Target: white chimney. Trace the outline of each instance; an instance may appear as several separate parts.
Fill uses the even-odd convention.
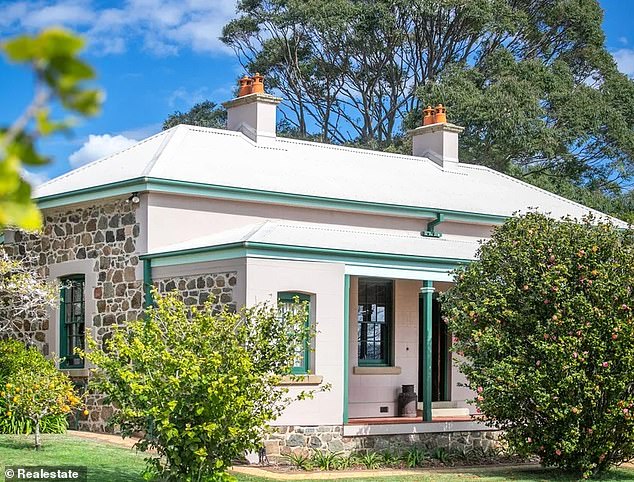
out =
[[[227,129],[241,132],[256,142],[276,138],[276,114],[277,106],[282,99],[271,95],[264,92],[263,77],[257,72],[252,78],[246,76],[239,81],[239,91],[237,97],[222,104],[227,110]]]
[[[423,125],[415,129],[408,131],[408,135],[412,137],[413,151],[414,156],[429,158],[441,166],[445,166],[448,163],[455,163],[459,162],[458,143],[459,145],[459,134],[463,132],[464,128],[447,122],[446,115],[446,110],[440,103],[435,109],[429,106],[424,110]]]

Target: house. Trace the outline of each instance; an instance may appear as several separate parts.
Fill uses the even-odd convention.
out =
[[[494,435],[473,417],[475,410],[467,401],[473,396],[452,361],[451,338],[440,319],[437,295],[452,286],[452,270],[474,259],[481,239],[489,237],[492,229],[514,214],[534,208],[555,216],[580,217],[592,210],[493,170],[459,162],[458,138],[462,129],[446,121],[444,107],[426,110],[422,126],[410,132],[414,152],[409,156],[276,137],[276,109],[281,99],[265,93],[258,76],[252,86],[242,85],[240,96],[227,102],[227,131],[181,125],[146,139],[125,150],[69,172],[38,187],[34,193],[46,219],[41,235],[7,232],[4,245],[9,252],[44,270],[48,277],[66,282],[62,302],[48,317],[25,321],[25,327],[45,352],[66,357],[61,367],[76,380],[86,379],[87,367],[72,354],[75,346],[83,347],[86,331],[103,343],[113,326],[141,316],[153,285],[163,292],[178,289],[187,305],[200,306],[212,295],[219,306],[291,299],[295,295],[308,301],[316,335],[296,363],[292,391],[329,383],[333,388],[290,406],[274,424],[278,429],[265,444],[272,455],[310,447],[337,450],[420,441],[428,444],[489,446]],[[398,417],[397,399],[403,385],[415,385],[420,411],[414,417]],[[112,409],[92,399],[95,408],[81,427],[101,431]]]

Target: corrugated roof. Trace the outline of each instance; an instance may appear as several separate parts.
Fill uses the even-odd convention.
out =
[[[81,167],[35,188],[35,197],[43,197],[145,176],[164,179],[321,197],[507,216],[533,208],[558,218],[568,215],[578,218],[589,212],[600,213],[485,167],[459,163],[441,167],[430,159],[281,138],[275,139],[265,145],[255,143],[240,132],[180,125],[151,137],[123,151]]]
[[[372,229],[293,221],[268,219],[262,222],[212,235],[200,237],[186,242],[161,247],[153,252],[148,253],[150,257],[160,253],[170,253],[244,242],[261,243],[283,246],[294,246],[335,250],[358,251],[393,255],[405,255],[438,258],[451,258],[469,260],[475,259],[475,255],[479,245],[478,240],[471,237],[445,234],[439,238],[421,236],[420,232],[388,229]]]

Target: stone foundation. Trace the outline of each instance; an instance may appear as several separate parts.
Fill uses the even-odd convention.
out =
[[[439,448],[457,452],[468,451],[475,448],[486,450],[499,447],[498,439],[501,432],[495,431],[485,431],[445,432],[390,435],[375,435],[348,437],[343,437],[343,426],[291,426],[273,427],[271,432],[263,443],[271,463],[288,464],[286,456],[290,454],[301,454],[308,455],[312,452],[317,450],[341,453],[345,455],[352,453],[391,451],[404,451],[416,447],[424,448],[428,450]]]

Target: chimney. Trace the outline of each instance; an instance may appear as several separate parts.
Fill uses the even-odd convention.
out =
[[[441,166],[444,166],[448,163],[455,163],[459,162],[458,149],[458,137],[464,128],[447,122],[446,109],[442,104],[438,104],[434,109],[430,106],[423,110],[423,125],[415,129],[408,131],[408,135],[412,138],[414,156],[429,158]]]
[[[256,142],[276,138],[276,108],[282,99],[265,93],[262,74],[257,73],[252,77],[245,76],[239,80],[239,89],[237,97],[222,104],[227,110],[227,129],[241,132]]]

